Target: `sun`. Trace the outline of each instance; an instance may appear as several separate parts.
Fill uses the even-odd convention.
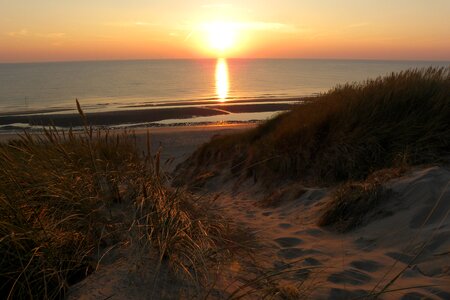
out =
[[[210,48],[217,51],[221,52],[225,52],[235,47],[236,41],[236,27],[233,23],[225,22],[211,22],[213,23],[208,23],[204,25],[207,34],[207,38]]]

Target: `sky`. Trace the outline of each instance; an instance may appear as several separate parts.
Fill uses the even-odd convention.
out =
[[[243,58],[307,58],[330,59],[438,60],[450,60],[450,0],[314,0],[249,0],[217,1],[193,0],[0,0],[0,62],[26,62],[49,61],[145,59],[236,57]]]

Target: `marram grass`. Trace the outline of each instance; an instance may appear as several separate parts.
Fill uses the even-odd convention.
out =
[[[250,177],[268,182],[275,182],[273,178],[288,179],[316,184],[332,184],[349,180],[362,180],[376,170],[407,165],[442,162],[447,161],[450,153],[450,68],[430,68],[419,70],[409,70],[358,83],[341,85],[296,107],[291,111],[280,115],[247,132],[215,138],[196,151],[187,161],[178,168],[181,181],[191,178],[197,174],[227,170],[234,176]]]
[[[64,298],[69,286],[83,279],[96,269],[100,259],[107,255],[112,246],[122,243],[127,239],[134,238],[136,243],[148,250],[148,255],[157,260],[156,276],[161,265],[168,266],[173,274],[198,285],[206,284],[211,264],[218,265],[229,257],[236,248],[234,227],[203,205],[207,200],[201,201],[185,191],[170,188],[166,177],[160,168],[159,153],[151,153],[149,140],[146,153],[139,153],[133,133],[127,132],[112,134],[106,130],[95,131],[89,127],[80,106],[78,106],[85,125],[83,132],[63,131],[48,127],[41,135],[23,134],[16,140],[0,146],[0,294],[7,299],[55,299]],[[126,212],[118,216],[111,213],[117,205]]]

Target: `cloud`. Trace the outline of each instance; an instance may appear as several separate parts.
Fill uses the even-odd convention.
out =
[[[22,37],[27,36],[29,35],[29,31],[26,29],[22,29],[20,30],[15,32],[11,32],[7,33],[8,36],[15,37]]]
[[[17,38],[24,37],[34,37],[50,39],[59,39],[64,38],[66,34],[61,32],[49,33],[33,33],[26,29],[21,29],[21,30],[13,32],[8,32],[7,35],[11,37]]]
[[[42,39],[46,40],[53,46],[60,46],[63,44],[64,38],[66,35],[66,33],[59,32],[41,33],[35,33],[30,31],[26,29],[20,29],[22,30],[7,33],[8,36],[15,39],[27,38],[28,39],[32,38],[33,39]]]
[[[105,26],[120,27],[147,27],[158,26],[159,24],[143,21],[133,21],[129,22],[116,22],[106,23],[102,24]]]
[[[60,39],[64,37],[65,37],[66,34],[64,33],[38,33],[34,36],[45,38],[52,39]]]
[[[220,27],[224,27],[234,30],[261,31],[265,31],[286,32],[304,32],[309,31],[308,29],[295,26],[290,24],[274,22],[264,22],[260,21],[252,22],[228,22],[217,22],[205,23],[201,25],[201,29],[206,30],[209,28],[216,26]]]

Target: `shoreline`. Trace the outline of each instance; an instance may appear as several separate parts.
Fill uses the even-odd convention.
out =
[[[273,104],[289,104],[302,103],[311,99],[319,95],[319,93],[309,95],[284,97],[278,96],[250,97],[229,98],[222,100],[216,98],[204,99],[180,100],[163,100],[147,101],[131,103],[124,103],[115,105],[109,104],[94,105],[80,101],[82,108],[89,113],[100,113],[125,111],[159,109],[163,108],[167,109],[188,108],[213,107],[222,106],[258,105]],[[31,116],[41,115],[76,114],[77,112],[76,106],[74,101],[72,106],[68,107],[30,108],[25,109],[19,108],[16,110],[7,110],[0,113],[0,117]]]
[[[250,123],[264,120],[279,112],[290,110],[297,105],[301,105],[310,98],[273,99],[245,100],[240,100],[225,102],[205,103],[201,106],[197,106],[200,102],[196,101],[188,103],[178,103],[169,107],[165,105],[155,106],[148,104],[136,106],[128,106],[118,110],[108,111],[95,111],[85,110],[85,114],[90,125],[95,126],[118,127],[152,127],[180,125],[185,126],[194,123],[208,124],[219,123]],[[38,114],[24,111],[13,114],[8,112],[0,114],[0,131],[10,131],[28,129],[35,129],[32,127],[51,126],[60,128],[83,127],[83,122],[76,110],[72,112],[62,112],[53,108],[46,110],[40,110]]]

